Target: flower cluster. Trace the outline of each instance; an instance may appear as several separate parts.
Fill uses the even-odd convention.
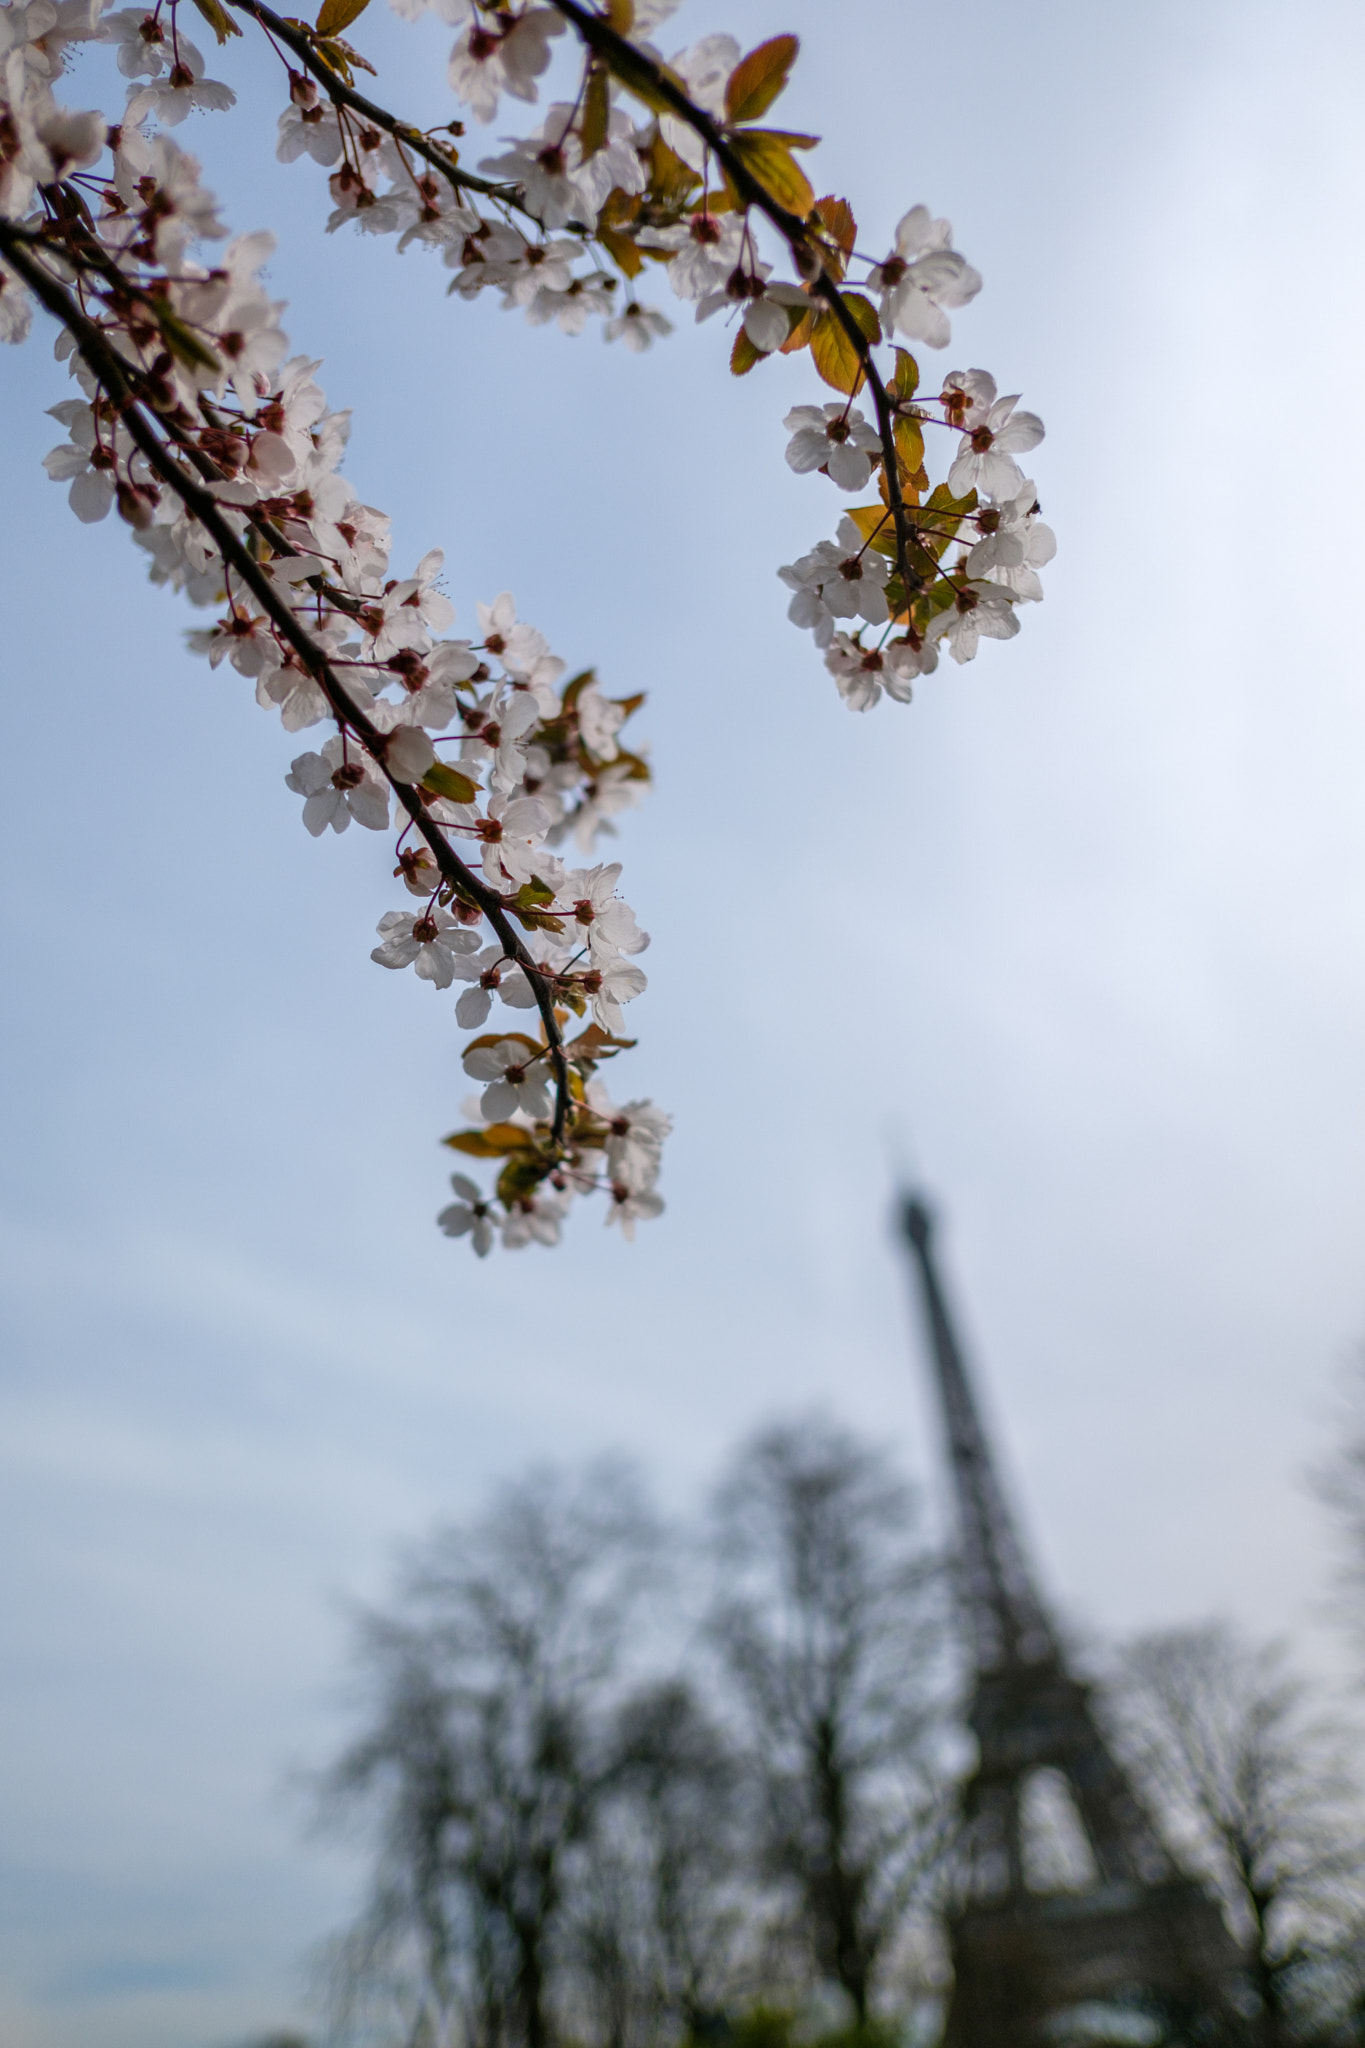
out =
[[[1043,425],[981,371],[950,374],[932,400],[920,396],[917,360],[897,345],[890,379],[879,377],[871,350],[884,339],[943,349],[951,339],[950,314],[976,297],[982,277],[953,246],[951,225],[918,204],[903,215],[886,255],[858,258],[856,221],[846,200],[817,199],[794,155],[816,139],[756,126],[785,84],[797,41],[780,36],[744,57],[734,37],[714,34],[665,62],[644,36],[672,10],[667,1],[634,11],[628,41],[595,24],[577,98],[550,106],[538,126],[466,174],[454,146],[425,136],[426,160],[413,156],[413,131],[381,132],[303,72],[291,72],[291,104],[281,116],[279,154],[288,161],[306,152],[333,169],[334,227],[353,216],[362,228],[440,247],[460,297],[496,291],[504,307],[577,335],[596,314],[607,337],[641,350],[672,327],[665,315],[636,296],[636,281],[651,264],[699,321],[727,313],[736,330],[731,368],[743,375],[766,356],[809,349],[816,371],[841,399],[789,411],[787,461],[796,472],[823,471],[841,491],[862,492],[875,478],[881,502],[842,514],[834,537],[778,572],[794,592],[788,616],[813,632],[844,701],[862,711],[885,694],[907,702],[914,678],[935,668],[943,645],[959,663],[974,657],[982,637],[1007,639],[1019,631],[1018,606],[1043,595],[1037,573],[1056,545],[1038,518],[1036,491],[1013,459],[1042,440]],[[448,73],[454,92],[479,123],[493,120],[503,94],[534,102],[556,36],[582,12],[573,5],[439,0],[436,11],[459,26]],[[778,278],[760,250],[760,230],[794,210],[800,217],[791,278]],[[944,429],[947,473],[931,487],[924,427]],[[680,89],[701,124],[669,111],[668,87]],[[865,266],[861,292],[841,289],[854,260]],[[876,396],[876,421],[852,402],[864,389]],[[764,210],[755,183],[782,202]]]
[[[458,639],[435,549],[405,579],[390,575],[388,521],[341,474],[349,416],[328,410],[312,360],[292,356],[260,269],[273,244],[263,233],[230,241],[194,162],[168,134],[193,111],[226,112],[236,100],[181,29],[179,0],[103,12],[103,0],[0,0],[0,340],[25,337],[35,296],[63,327],[58,345],[82,393],[52,408],[68,437],[45,461],[83,522],[119,512],[150,559],[150,574],[218,615],[190,644],[244,676],[290,734],[326,728],[287,773],[308,832],[396,831],[394,876],[407,900],[381,917],[373,960],[456,994],[466,1073],[482,1085],[472,1125],[445,1141],[468,1158],[498,1162],[491,1198],[461,1171],[440,1227],[475,1248],[555,1241],[573,1195],[599,1189],[625,1233],[662,1207],[656,1184],[667,1119],[647,1102],[612,1103],[597,1069],[627,1046],[624,1006],[644,990],[643,935],[595,843],[640,796],[650,769],[620,738],[641,698],[608,699],[589,670],[572,677],[506,593],[478,609],[478,634]],[[778,35],[745,54],[730,35],[710,35],[667,60],[649,39],[676,0],[392,0],[409,19],[429,6],[456,31],[448,82],[470,119],[488,126],[508,102],[535,103],[559,45],[580,55],[575,88],[470,169],[461,159],[462,120],[420,131],[358,90],[369,63],[344,37],[369,0],[323,0],[315,25],[277,14],[262,0],[192,0],[222,45],[254,23],[281,58],[288,83],[276,154],[317,164],[329,178],[331,221],[439,252],[459,300],[490,292],[532,321],[646,350],[673,325],[640,289],[650,271],[700,320],[729,325],[733,374],[803,351],[834,398],[787,411],[787,463],[852,495],[830,538],[782,570],[794,622],[811,631],[844,700],[855,710],[909,695],[945,646],[958,662],[1015,632],[1055,546],[1018,459],[1042,440],[1042,424],[981,370],[951,373],[930,397],[906,343],[940,349],[982,280],[924,205],[904,213],[887,254],[863,254],[848,201],[817,196],[800,161],[818,139],[766,124],[797,54],[797,38]],[[53,93],[68,44],[104,43],[125,82],[118,120],[61,106]],[[519,1012],[531,1030],[509,1028],[494,1005]],[[931,480],[925,435],[945,459]]]
[[[1041,520],[1035,484],[1024,477],[1014,457],[1038,445],[1044,430],[1035,415],[1017,410],[1017,397],[997,397],[994,380],[985,371],[951,372],[934,400],[917,400],[918,364],[900,349],[892,392],[896,405],[898,453],[910,434],[919,472],[902,480],[916,500],[902,514],[912,542],[905,552],[889,500],[851,508],[841,516],[834,542],[824,541],[778,573],[793,592],[787,616],[812,632],[848,708],[865,711],[885,695],[909,702],[914,679],[936,668],[941,645],[960,663],[973,658],[982,637],[1007,639],[1019,632],[1018,604],[1043,597],[1038,571],[1055,553],[1055,536]],[[794,408],[787,416],[787,461],[797,471],[821,469],[842,489],[863,489],[880,459],[880,445],[852,401]],[[923,465],[923,428],[936,425],[957,438],[945,482],[928,491]]]
[[[196,247],[226,236],[194,161],[170,138],[54,108],[50,50],[31,40],[9,54],[5,125],[22,139],[9,161],[7,294],[24,289],[14,270],[31,272],[44,296],[75,286],[61,345],[81,393],[52,408],[67,437],[45,460],[83,522],[119,511],[150,558],[151,574],[219,615],[188,637],[193,650],[242,674],[291,734],[326,725],[331,735],[295,757],[286,779],[311,834],[397,825],[394,874],[409,902],[381,918],[374,960],[458,993],[457,1022],[477,1028],[498,1003],[538,1016],[540,1032],[478,1036],[464,1054],[465,1071],[486,1081],[477,1126],[446,1141],[458,1150],[502,1162],[493,1199],[479,1198],[476,1250],[499,1228],[507,1245],[552,1241],[574,1194],[604,1189],[610,1218],[626,1228],[663,1207],[654,1185],[668,1120],[646,1103],[616,1108],[596,1071],[625,1045],[623,1006],[644,991],[644,934],[617,890],[620,863],[569,866],[559,846],[586,854],[648,781],[648,766],[619,736],[641,699],[609,700],[590,671],[572,677],[507,593],[478,608],[478,639],[453,638],[454,609],[439,587],[443,556],[433,549],[405,579],[390,575],[388,522],[341,473],[349,419],[328,409],[312,360],[289,356],[279,313],[258,278],[272,238],[258,234],[231,241],[212,268],[193,260]],[[132,65],[147,69],[158,53],[125,36]],[[56,7],[32,0],[28,12],[50,36]],[[575,1012],[585,1027],[565,1040]]]

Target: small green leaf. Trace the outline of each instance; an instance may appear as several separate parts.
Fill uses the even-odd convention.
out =
[[[898,458],[904,472],[908,475],[914,475],[923,466],[924,440],[922,423],[916,419],[901,417],[895,421],[894,435]]]
[[[907,401],[913,397],[918,387],[920,376],[919,366],[916,360],[907,350],[895,348],[895,372],[889,387],[898,400]]]
[[[564,920],[540,909],[522,907],[510,902],[506,907],[511,915],[527,931],[543,930],[561,933],[565,928]]]
[[[725,111],[727,121],[734,123],[752,121],[763,115],[785,87],[791,67],[799,50],[799,39],[787,33],[770,39],[746,55],[732,72],[726,88]]]
[[[227,11],[220,0],[193,0],[196,8],[213,29],[219,45],[224,44],[231,36],[240,36],[242,31],[238,23]]]
[[[894,559],[896,548],[893,522],[890,513],[883,504],[846,509],[845,516],[849,517],[857,528],[864,542],[871,545],[875,551]]]
[[[482,1158],[506,1157],[510,1154],[535,1149],[534,1135],[522,1126],[508,1123],[495,1123],[481,1128],[452,1133],[441,1141],[444,1146],[473,1157]]]
[[[217,354],[177,315],[162,302],[155,306],[155,315],[169,353],[187,367],[217,371],[221,366]]]
[[[533,1158],[524,1156],[511,1158],[499,1175],[496,1184],[496,1192],[506,1207],[511,1208],[520,1200],[530,1200],[552,1167],[552,1160],[539,1157]]]
[[[437,761],[423,774],[421,786],[432,793],[462,804],[473,802],[479,793],[479,785],[462,772],[443,762]]]
[[[590,60],[584,93],[580,132],[581,157],[585,162],[598,153],[608,140],[610,108],[609,79],[606,71],[596,60]]]
[[[964,497],[956,498],[945,483],[935,488],[927,502],[927,508],[936,512],[945,512],[959,522],[977,507],[978,497],[975,489],[970,490]]]
[[[864,379],[863,358],[831,308],[817,319],[810,345],[812,357],[818,373],[833,388],[850,396],[856,393]],[[881,338],[880,320],[870,301],[858,293],[841,294],[843,305],[850,313],[867,343],[872,344]]]
[[[341,77],[347,85],[353,84],[353,70],[359,69],[375,76],[375,67],[342,38],[338,35],[326,38],[316,37],[314,41],[314,53]]]
[[[315,32],[319,37],[328,38],[338,36],[364,12],[370,0],[323,0],[317,19]]]
[[[596,232],[596,238],[627,278],[635,278],[644,267],[644,258],[633,239],[617,230],[604,226],[599,223]],[[667,257],[669,252],[659,252]]]
[[[516,895],[515,902],[518,908],[530,910],[540,910],[553,901],[555,891],[534,875],[531,879],[522,884]]]
[[[701,176],[669,147],[660,134],[656,135],[648,149],[649,183],[645,197],[649,204],[671,213],[686,206],[690,196],[702,182]],[[672,260],[668,251],[659,252],[663,260]]]
[[[736,334],[730,357],[730,368],[733,375],[740,376],[747,374],[757,363],[765,358],[765,352],[758,350],[741,327]]]
[[[791,138],[770,131],[744,130],[733,135],[732,147],[748,172],[780,206],[804,219],[811,209],[814,199],[813,189],[791,153]]]

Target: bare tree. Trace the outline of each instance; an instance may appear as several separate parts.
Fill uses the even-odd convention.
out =
[[[580,1968],[591,1998],[587,2032],[606,2048],[679,2036],[704,2037],[725,2027],[740,1983],[738,1956],[751,1915],[740,1769],[726,1738],[687,1682],[672,1678],[651,1684],[624,1703],[614,1730],[611,1786],[590,1855],[577,1925]]]
[[[362,1653],[373,1683],[371,1724],[324,1780],[324,1801],[332,1811],[361,1807],[379,1830],[378,1875],[368,1910],[340,1947],[338,1981],[352,2012],[383,2000],[390,2020],[416,2048],[461,2039],[482,2048],[549,2048],[556,2030],[553,1978],[576,1859],[583,1860],[612,1771],[608,1719],[623,1667],[622,1648],[652,1571],[657,1533],[633,1483],[619,1468],[598,1466],[574,1483],[552,1472],[536,1472],[501,1493],[490,1512],[469,1529],[449,1529],[428,1546],[407,1574],[392,1611],[367,1618]]]
[[[820,1978],[842,1988],[860,2025],[867,2020],[880,1972],[942,1852],[949,1804],[940,1762],[943,1696],[937,1570],[918,1536],[914,1498],[880,1453],[822,1419],[814,1418],[764,1431],[741,1450],[715,1502],[714,1539],[722,1579],[709,1630],[742,1711],[757,1801],[760,1869],[786,1903],[789,1922]]]
[[[1337,1732],[1311,1716],[1305,1685],[1290,1672],[1282,1646],[1250,1644],[1224,1624],[1147,1634],[1123,1652],[1113,1698],[1124,1741],[1176,1847],[1217,1889],[1246,1960],[1248,1978],[1261,2010],[1260,2038],[1272,2048],[1291,2042],[1360,2039],[1352,1959],[1365,1937],[1365,1822]]]

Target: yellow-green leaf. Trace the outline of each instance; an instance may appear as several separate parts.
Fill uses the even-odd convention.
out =
[[[846,509],[845,515],[851,519],[865,542],[870,544],[877,552],[894,559],[896,552],[894,526],[887,508],[882,504]]]
[[[509,1209],[519,1200],[531,1198],[551,1168],[551,1160],[524,1156],[512,1158],[499,1174],[496,1184],[496,1193]]]
[[[421,786],[437,795],[461,804],[473,802],[479,792],[479,785],[465,774],[444,762],[437,761],[423,774]]]
[[[322,0],[316,24],[316,34],[327,39],[339,35],[356,20],[369,4],[369,0]]]
[[[849,395],[856,394],[864,378],[862,356],[831,308],[817,319],[810,345],[813,360],[819,376],[836,390]],[[857,293],[841,294],[843,304],[852,315],[857,327],[869,345],[880,339],[881,329],[876,311],[869,300]]]
[[[687,203],[689,196],[702,182],[701,176],[669,147],[659,135],[650,144],[648,155],[649,179],[647,199],[670,212],[680,209]]]
[[[955,497],[946,484],[939,484],[928,499],[928,509],[938,512],[945,512],[949,517],[959,521],[976,508],[979,499],[974,488],[961,498]]]
[[[217,371],[221,366],[217,354],[177,315],[162,302],[155,306],[155,315],[168,350],[177,360],[189,367]]]
[[[819,137],[802,132],[771,130],[752,130],[748,133],[762,133],[792,149],[808,150],[817,147],[820,141]]]
[[[733,375],[740,376],[746,374],[760,361],[764,359],[764,351],[757,350],[742,327],[737,331],[730,355],[730,368]]]
[[[534,875],[520,886],[515,900],[518,908],[529,910],[542,909],[554,900],[555,891]]]
[[[787,138],[768,131],[745,130],[732,137],[732,147],[748,172],[780,206],[804,219],[811,209],[814,199],[813,188],[792,155]]]
[[[581,156],[584,161],[590,159],[605,145],[608,135],[610,104],[608,73],[594,59],[589,65],[583,101],[583,109],[580,127]]]
[[[727,120],[734,123],[752,121],[763,115],[785,87],[791,67],[799,50],[799,39],[787,33],[771,39],[747,54],[732,72],[726,88],[725,111]]]
[[[620,36],[629,36],[634,25],[635,15],[634,0],[608,0],[606,11],[610,26]]]
[[[635,278],[645,266],[643,256],[632,238],[599,223],[596,233],[596,239],[628,278]],[[670,260],[671,252],[659,252],[666,260]]]
[[[920,376],[919,366],[916,360],[907,350],[895,348],[895,372],[889,387],[898,400],[907,401],[913,397],[918,387]]]
[[[909,476],[918,472],[923,465],[924,441],[922,423],[916,419],[901,417],[896,420],[894,434],[898,457],[904,472]]]
[[[348,84],[353,84],[353,72],[356,68],[375,76],[375,67],[339,35],[328,37],[316,37],[314,41],[314,52]]]
[[[219,44],[223,44],[232,36],[240,36],[242,31],[238,23],[227,11],[220,0],[193,0],[196,8],[213,29]]]
[[[522,1126],[508,1123],[494,1123],[477,1130],[473,1129],[450,1134],[441,1141],[447,1147],[470,1156],[481,1158],[505,1157],[514,1153],[534,1149],[535,1141],[533,1134]]]
[[[780,346],[783,354],[799,352],[802,348],[809,346],[817,320],[817,313],[812,309],[800,314],[794,321],[786,341]]]

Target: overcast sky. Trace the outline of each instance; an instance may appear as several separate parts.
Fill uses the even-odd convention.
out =
[[[819,189],[849,193],[871,247],[924,198],[987,278],[940,367],[987,365],[1049,424],[1033,468],[1061,550],[1019,640],[925,681],[914,706],[850,717],[785,607],[774,570],[829,529],[835,492],[784,468],[782,412],[821,393],[800,357],[731,381],[719,329],[686,330],[642,360],[446,299],[436,265],[343,235],[324,241],[322,179],[271,160],[277,76],[249,45],[220,64],[258,113],[187,127],[238,227],[276,224],[290,335],[356,417],[348,471],[395,519],[397,565],[444,544],[460,625],[504,585],[575,666],[595,661],[613,692],[645,688],[658,788],[622,838],[628,895],[655,936],[625,1083],[673,1110],[664,1217],[628,1248],[585,1207],[560,1251],[476,1261],[434,1231],[463,1083],[450,1001],[368,961],[391,865],[370,835],[310,841],[281,778],[297,745],[182,646],[186,612],[147,584],[120,527],[79,528],[39,467],[66,384],[44,337],[5,355],[0,559],[9,734],[3,834],[5,1144],[0,1159],[5,1690],[0,1761],[0,2034],[9,2048],[213,2048],[304,2011],[302,1957],[354,1902],[354,1866],[309,1839],[291,1779],[344,1730],[348,1599],[383,1589],[396,1547],[534,1458],[632,1452],[683,1507],[755,1419],[822,1400],[936,1486],[936,1436],[887,1212],[892,1146],[909,1147],[945,1211],[944,1253],[1042,1573],[1062,1612],[1101,1631],[1230,1612],[1328,1666],[1326,1537],[1303,1476],[1329,1442],[1333,1378],[1365,1332],[1362,1042],[1365,1036],[1365,692],[1359,641],[1364,18],[1347,0],[973,3],[935,14],[899,0],[737,0],[727,15],[691,0],[665,40],[799,29],[806,47],[782,115],[824,135]],[[442,31],[414,35],[382,20],[383,90],[429,120],[446,117]]]

